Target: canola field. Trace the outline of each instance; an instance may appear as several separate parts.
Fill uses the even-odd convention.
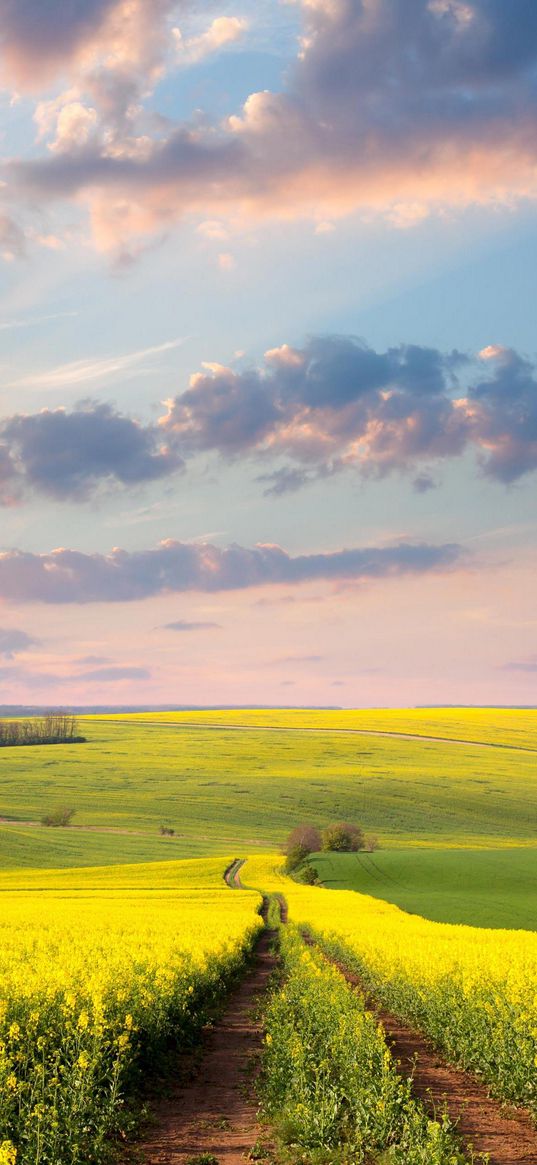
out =
[[[127,868],[38,872],[32,877],[5,875],[0,891],[0,1165],[57,1165],[58,1161],[84,1165],[103,1160],[109,1137],[129,1129],[128,1099],[135,1095],[143,1071],[163,1072],[170,1049],[190,1043],[235,976],[239,974],[262,923],[258,913],[260,898],[256,892],[232,894],[221,880],[225,863],[221,859]]]
[[[449,1060],[475,1072],[487,1082],[499,1098],[528,1106],[537,1116],[537,934],[524,931],[493,930],[437,923],[403,912],[394,905],[350,891],[329,891],[299,885],[281,874],[281,858],[257,857],[249,860],[241,873],[243,884],[285,895],[293,923],[310,930],[324,949],[358,971],[365,984],[389,1010],[428,1034]]]

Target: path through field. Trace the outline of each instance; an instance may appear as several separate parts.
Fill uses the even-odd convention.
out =
[[[253,1084],[262,1040],[262,1025],[256,1015],[258,1004],[267,988],[270,976],[275,966],[275,957],[271,952],[273,934],[265,929],[256,948],[254,965],[231,997],[221,1018],[207,1036],[199,1068],[191,1082],[173,1088],[170,1094],[153,1108],[152,1129],[136,1147],[135,1161],[141,1165],[185,1165],[190,1158],[204,1154],[213,1155],[220,1165],[244,1165],[250,1151],[262,1133],[257,1118],[257,1106]]]

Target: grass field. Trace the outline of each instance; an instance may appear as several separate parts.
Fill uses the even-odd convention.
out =
[[[0,816],[13,822],[0,824],[0,864],[4,867],[84,865],[180,858],[205,854],[275,849],[298,821],[309,820],[320,825],[338,818],[358,819],[367,831],[378,834],[384,846],[468,846],[472,848],[537,844],[537,768],[532,751],[336,733],[326,728],[327,715],[364,717],[370,713],[235,713],[235,718],[284,719],[297,730],[251,731],[192,726],[194,713],[83,718],[80,725],[89,743],[55,749],[34,747],[3,750]],[[33,823],[58,803],[76,807],[75,829],[47,830]],[[512,714],[513,724],[526,741],[531,740],[537,713]],[[227,723],[233,712],[197,714],[199,723]],[[176,839],[160,839],[158,832],[161,823],[176,828]],[[460,713],[471,736],[478,732],[473,714]],[[384,719],[401,717],[404,713],[383,713]],[[488,713],[492,733],[496,716]]]
[[[348,889],[386,900],[413,914],[418,914],[434,921],[466,924],[471,926],[517,928],[537,931],[537,864],[535,850],[519,848],[492,850],[448,849],[438,850],[413,848],[406,850],[381,850],[371,854],[317,854],[312,860],[323,885],[331,889]]]

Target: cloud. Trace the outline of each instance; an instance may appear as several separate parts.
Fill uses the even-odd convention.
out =
[[[117,412],[110,405],[89,402],[71,411],[46,409],[36,414],[19,414],[0,421],[0,488],[5,503],[12,503],[14,497],[26,491],[39,493],[60,500],[78,501],[88,498],[99,486],[114,483],[133,486],[167,476],[183,467],[181,457],[164,443],[165,433],[154,426],[145,426]]]
[[[301,349],[285,344],[266,352],[263,366],[239,371],[212,363],[191,378],[189,388],[169,402],[169,412],[159,422],[171,441],[173,433],[185,457],[197,451],[211,449],[226,457],[241,455],[284,459],[289,463],[257,478],[267,485],[265,494],[278,496],[351,467],[367,476],[383,476],[395,470],[420,470],[413,483],[419,493],[435,487],[430,464],[459,456],[468,449],[476,450],[484,474],[506,484],[537,468],[537,372],[535,366],[513,350],[491,345],[474,360],[464,354],[403,343],[379,353],[352,335],[311,337]]]
[[[167,19],[177,6],[164,0],[99,0],[71,5],[66,16],[59,0],[44,7],[33,0],[20,4],[5,0],[6,24],[4,55],[12,72],[28,83],[96,45],[101,55],[68,102],[65,131],[54,137],[66,145],[46,156],[11,162],[5,170],[13,198],[35,201],[86,198],[99,247],[122,250],[130,241],[164,229],[188,212],[210,217],[225,215],[303,217],[330,223],[340,215],[358,211],[383,213],[395,229],[408,229],[437,207],[511,203],[537,195],[537,96],[534,81],[537,52],[537,11],[534,0],[433,0],[301,0],[303,26],[300,51],[281,92],[252,92],[240,111],[219,125],[198,119],[151,130],[142,99],[166,64]],[[240,17],[217,17],[206,32],[186,42],[194,56],[231,41],[240,31]],[[93,127],[93,110],[98,112],[99,127]]]
[[[243,18],[231,16],[221,16],[214,19],[206,30],[197,36],[188,38],[184,38],[179,27],[172,30],[180,62],[195,63],[231,44],[235,43],[242,38],[248,26],[247,21]]]
[[[335,582],[343,580],[362,582],[449,571],[465,561],[465,551],[458,544],[399,543],[393,546],[343,549],[334,552],[292,556],[276,545],[259,544],[251,549],[233,544],[223,549],[209,543],[189,543],[167,540],[153,549],[130,552],[116,548],[109,555],[89,554],[62,548],[41,554],[13,550],[0,554],[0,598],[14,604],[33,603],[58,604],[137,601],[153,596],[195,591],[211,593],[285,584],[297,585],[322,580]]]
[[[537,673],[537,655],[525,660],[513,661],[503,664],[500,670],[511,671],[517,671],[532,674]]]
[[[8,659],[12,659],[18,654],[38,645],[39,641],[22,630],[11,628],[0,628],[0,656]]]
[[[211,621],[175,621],[164,625],[161,629],[166,630],[183,633],[184,632],[192,632],[217,629],[221,629],[221,624]]]
[[[61,365],[47,372],[30,374],[10,383],[8,387],[20,387],[38,389],[60,388],[88,383],[104,379],[109,380],[135,369],[138,375],[141,370],[145,370],[145,363],[147,359],[178,348],[183,343],[182,339],[175,339],[158,345],[117,356],[83,359]]]
[[[316,655],[300,655],[294,656],[292,655],[278,658],[272,662],[282,665],[307,664],[323,662],[326,657],[321,655]]]
[[[494,481],[509,485],[537,468],[537,367],[514,350],[491,344],[476,357],[406,343],[378,352],[352,335],[313,336],[299,349],[284,343],[267,351],[262,365],[240,371],[212,362],[193,375],[187,389],[167,402],[167,411],[156,423],[144,425],[104,404],[87,400],[70,411],[61,408],[0,419],[0,497],[10,506],[26,492],[75,501],[90,498],[98,488],[112,484],[132,486],[174,475],[199,453],[213,452],[228,460],[247,457],[261,466],[276,465],[256,477],[266,495],[278,497],[345,471],[354,471],[367,478],[380,478],[396,471],[413,473],[413,488],[422,494],[437,485],[432,468],[474,450],[482,473]]]
[[[151,678],[151,671],[145,667],[127,666],[111,666],[98,668],[80,673],[72,678],[78,680],[82,680],[86,682],[113,683],[128,680],[142,680]]]
[[[126,681],[138,681],[151,679],[152,672],[146,667],[117,665],[105,667],[96,667],[87,671],[58,674],[49,672],[35,671],[15,665],[8,667],[0,667],[0,680],[11,685],[15,684],[34,689],[67,686],[72,687],[73,683],[81,682],[96,683],[114,683]],[[86,661],[98,663],[100,657],[87,657]],[[84,659],[72,662],[84,663]],[[12,658],[10,654],[5,658]]]
[[[167,39],[165,21],[171,11],[178,8],[177,0],[73,0],[67,5],[64,0],[47,0],[46,5],[39,0],[0,0],[0,20],[2,27],[1,60],[6,78],[23,90],[34,91],[50,82],[54,77],[72,71],[76,75],[83,69],[105,65],[118,71],[135,71],[148,75],[161,62]]]

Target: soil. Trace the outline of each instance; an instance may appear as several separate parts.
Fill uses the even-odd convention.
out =
[[[253,966],[232,995],[221,1018],[206,1035],[198,1070],[190,1082],[173,1085],[168,1095],[152,1108],[152,1128],[136,1147],[136,1156],[129,1159],[143,1165],[184,1165],[192,1159],[205,1156],[208,1165],[212,1156],[221,1165],[244,1165],[252,1148],[265,1135],[259,1123],[253,1083],[258,1070],[262,1041],[262,1024],[256,1016],[276,963],[272,950],[273,932],[264,930],[255,951]]]
[[[381,1022],[389,1045],[402,1075],[412,1080],[413,1094],[420,1099],[431,1116],[437,1117],[446,1110],[463,1144],[477,1155],[483,1154],[491,1165],[537,1165],[537,1130],[530,1114],[525,1109],[504,1106],[490,1097],[485,1086],[469,1073],[449,1065],[421,1033],[404,1024],[396,1017],[379,1006],[365,988],[358,977],[337,963],[346,980],[364,994],[367,1008],[375,1014]],[[304,936],[310,944],[311,938]]]

